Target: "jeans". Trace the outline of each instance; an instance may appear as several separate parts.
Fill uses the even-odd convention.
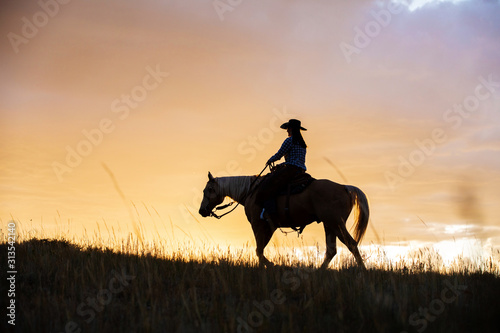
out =
[[[267,178],[263,180],[258,189],[258,193],[256,195],[256,204],[266,209],[271,208],[276,208],[270,206],[268,202],[272,201],[284,187],[293,179],[297,176],[305,172],[302,168],[291,165],[281,164]]]

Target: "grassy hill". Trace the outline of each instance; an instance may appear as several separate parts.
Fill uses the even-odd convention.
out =
[[[442,274],[413,267],[398,269],[362,271],[354,267],[323,271],[310,267],[279,266],[271,269],[260,268],[247,261],[230,260],[196,261],[183,258],[161,259],[146,253],[133,255],[95,248],[83,248],[62,240],[33,239],[16,245],[16,332],[276,332],[498,332],[498,315],[500,311],[500,278],[490,273],[470,272],[466,269],[452,273]],[[8,286],[5,266],[2,261],[2,281],[0,293],[4,310]],[[1,332],[13,331],[2,315]],[[1,260],[6,262],[6,244],[0,244]]]

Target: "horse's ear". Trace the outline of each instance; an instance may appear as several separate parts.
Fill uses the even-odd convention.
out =
[[[208,175],[209,181],[213,181],[214,179],[214,178],[211,173],[212,172],[208,172]]]

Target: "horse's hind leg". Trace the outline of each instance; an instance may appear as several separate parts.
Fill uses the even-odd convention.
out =
[[[358,248],[357,243],[352,237],[347,230],[345,226],[345,223],[339,223],[338,226],[339,228],[338,237],[341,242],[345,244],[350,251],[354,256],[358,265],[363,268],[365,268],[363,261]]]
[[[326,240],[326,251],[324,261],[321,267],[323,269],[327,268],[329,264],[337,252],[336,243],[336,236],[334,231],[329,227],[325,226],[324,225]]]

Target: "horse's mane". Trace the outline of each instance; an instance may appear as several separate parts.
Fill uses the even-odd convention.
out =
[[[221,192],[228,196],[237,201],[243,200],[249,191],[255,176],[234,176],[232,177],[221,177],[217,178],[217,182],[218,182]]]

